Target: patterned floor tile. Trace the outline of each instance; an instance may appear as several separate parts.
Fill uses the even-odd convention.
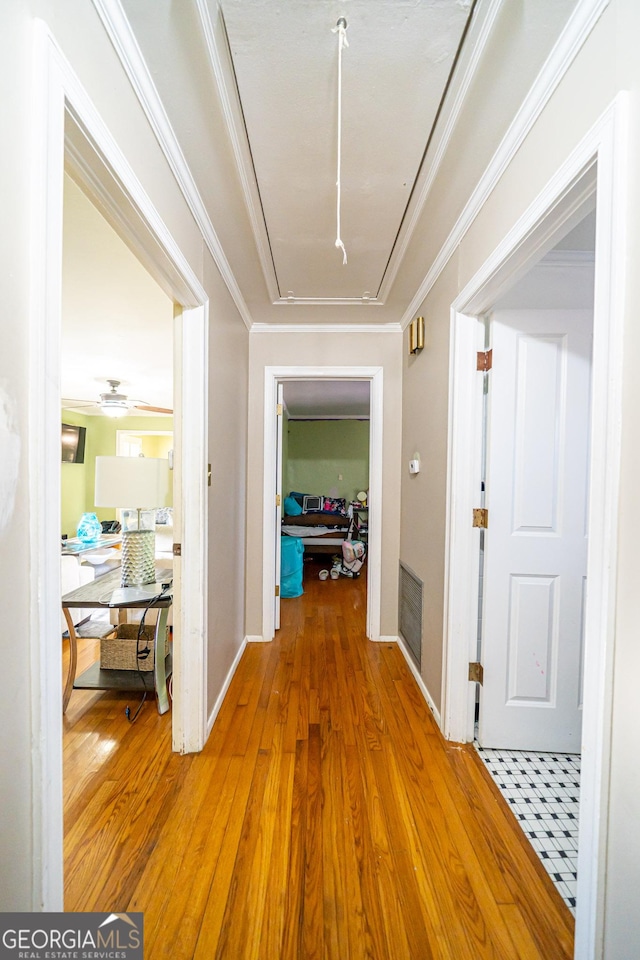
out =
[[[570,910],[575,914],[577,870],[578,822],[580,779],[580,756],[507,751],[482,748],[476,743],[476,749],[515,815]]]

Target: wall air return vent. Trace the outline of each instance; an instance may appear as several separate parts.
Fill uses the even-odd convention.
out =
[[[404,563],[400,562],[399,585],[399,632],[411,654],[417,666],[421,668],[421,653],[423,618],[423,583]]]

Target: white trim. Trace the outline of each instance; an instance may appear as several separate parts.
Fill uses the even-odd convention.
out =
[[[60,611],[59,512],[60,508],[59,431],[60,314],[62,266],[64,98],[61,83],[42,24],[36,21],[34,32],[34,99],[31,120],[32,149],[31,192],[31,274],[29,340],[29,429],[28,433],[29,483],[30,603],[28,636],[30,665],[32,848],[32,911],[63,911],[62,697],[61,693],[62,653],[59,628]],[[60,190],[50,190],[50,180],[60,185]],[[35,469],[33,465],[44,461],[46,468]]]
[[[130,165],[47,26],[42,21],[38,21],[48,40],[47,54],[51,57],[73,120],[72,131],[65,131],[65,148],[69,152],[83,183],[88,185],[101,207],[107,210],[128,237],[135,239],[136,255],[153,236],[154,247],[160,247],[161,257],[149,260],[157,271],[160,258],[161,283],[167,277],[162,275],[163,267],[170,266],[169,280],[180,287],[180,302],[185,306],[197,306],[206,300],[206,292]],[[118,202],[121,198],[126,202],[126,216],[122,211]],[[109,177],[105,182],[101,176],[103,169]],[[173,288],[170,295],[175,296]]]
[[[589,193],[597,189],[597,209],[591,447],[588,573],[589,587],[585,617],[585,655],[580,828],[575,956],[583,960],[600,958],[603,929],[605,852],[606,848],[614,629],[622,368],[622,332],[625,256],[624,243],[625,223],[627,96],[621,93],[575,150],[510,233],[457,298],[452,309],[452,366],[450,384],[451,415],[449,436],[448,523],[446,570],[445,676],[443,686],[445,736],[457,739],[470,739],[471,715],[467,665],[468,635],[475,635],[477,611],[471,599],[475,584],[468,579],[475,549],[472,536],[456,530],[457,515],[469,505],[475,478],[480,476],[477,432],[478,404],[475,390],[467,384],[469,355],[475,350],[477,333],[469,313],[488,308],[504,288],[511,270],[518,277],[529,262],[534,263],[541,246],[570,219],[589,209]]]
[[[93,0],[94,6],[121,62],[143,110],[211,254],[247,328],[251,328],[251,316],[207,211],[194,179],[170,122],[124,10],[119,0]]]
[[[31,117],[33,144],[32,191],[32,249],[29,381],[29,454],[32,464],[45,463],[42,469],[30,469],[30,585],[31,605],[29,622],[32,732],[33,910],[58,911],[63,909],[62,832],[62,725],[61,654],[58,631],[60,594],[59,571],[59,457],[60,361],[63,184],[65,136],[65,110],[69,126],[78,126],[97,161],[108,169],[137,217],[136,230],[144,223],[150,249],[158,252],[158,272],[166,277],[167,262],[180,278],[180,291],[188,291],[192,302],[207,296],[130,168],[44,22],[36,19],[34,23],[34,107]],[[205,363],[196,325],[184,337],[186,383],[184,397],[178,396],[178,410],[184,401],[185,412],[206,408],[206,383],[199,380],[192,364]],[[188,438],[193,426],[188,419],[185,440],[190,446],[184,480],[184,515],[189,528],[206,531],[205,516],[195,510],[204,458],[199,458],[197,474],[191,476],[200,435]],[[190,742],[194,719],[180,696],[174,700],[172,721],[180,742]],[[189,570],[206,570],[206,532],[193,542],[185,544],[183,559]],[[183,601],[191,627],[196,621],[198,608],[191,609],[191,595],[185,591]],[[196,724],[203,731],[207,722],[203,711]],[[203,306],[193,316],[206,316]],[[198,634],[204,637],[205,624]]]
[[[248,635],[244,638],[246,643],[255,643],[270,642],[265,640],[265,638],[261,635]]]
[[[208,456],[208,383],[209,329],[207,304],[185,311],[175,319],[174,350],[174,368],[177,372],[176,397],[179,401],[175,426],[174,467],[174,491],[179,490],[178,503],[174,495],[174,537],[182,546],[181,557],[174,557],[174,593],[179,613],[179,631],[174,644],[173,667],[174,715],[172,728],[174,752],[184,753],[201,751],[206,741],[207,677],[208,571],[208,493],[206,464]],[[181,708],[176,716],[176,705]]]
[[[477,318],[467,316],[452,309],[450,341],[448,450],[445,551],[444,614],[443,633],[444,641],[441,701],[442,705],[443,733],[446,739],[465,743],[473,739],[473,716],[470,708],[475,698],[475,686],[460,680],[467,677],[472,645],[477,635],[479,556],[479,530],[471,526],[472,509],[478,505],[479,484],[472,481],[481,476],[481,414],[482,380],[477,374],[477,352],[482,346]]]
[[[312,297],[296,296],[291,292],[285,297],[279,297],[272,302],[274,306],[331,306],[360,306],[364,307],[375,306],[382,306],[385,304],[375,296],[347,297]]]
[[[610,774],[610,742],[612,715],[619,481],[621,437],[623,323],[625,294],[627,207],[628,96],[621,93],[608,113],[608,121],[601,132],[598,153],[597,210],[595,273],[592,409],[588,567],[588,588],[585,618],[585,650],[581,776],[575,957],[593,960],[603,953],[604,905]]]
[[[403,331],[413,318],[502,176],[582,47],[603,11],[609,5],[609,0],[582,0],[575,7],[563,31],[542,68],[483,174],[400,321]]]
[[[394,322],[379,324],[341,324],[337,323],[317,324],[273,324],[257,322],[251,326],[251,334],[320,334],[324,335],[336,333],[341,334],[402,334],[402,329],[399,323]]]
[[[232,664],[227,674],[227,676],[209,716],[206,727],[206,739],[210,734],[214,724],[241,659],[247,644],[251,638],[245,637],[237,652]]]
[[[585,250],[559,250],[550,250],[540,261],[540,265],[563,268],[579,268],[593,264],[595,260],[595,256],[593,251]]]
[[[368,380],[370,384],[369,520],[367,614],[367,635],[372,640],[378,640],[380,633],[382,544],[381,538],[382,516],[382,468],[383,368],[359,366],[318,367],[304,366],[264,366],[264,471],[263,494],[263,612],[262,619],[264,640],[268,641],[274,638],[273,586],[275,582],[275,533],[272,508],[275,501],[276,453],[275,418],[273,414],[277,401],[277,386],[279,381],[294,380]]]
[[[377,642],[384,643],[397,643],[399,638],[395,635],[382,635],[377,638]]]
[[[423,679],[414,662],[401,637],[398,637],[397,640],[399,648],[405,659],[427,704],[433,715],[439,728],[441,728],[441,716],[425,684]]]
[[[113,228],[125,241],[143,265],[154,277],[167,296],[187,306],[194,306],[203,301],[205,294],[181,251],[138,181],[135,206],[130,202],[128,193],[113,176],[113,170],[121,170],[124,183],[136,182],[137,178],[82,88],[78,89],[76,79],[68,70],[70,83],[65,87],[73,93],[70,98],[73,104],[83,101],[81,116],[90,119],[87,124],[93,135],[77,120],[65,132],[65,168]],[[148,233],[157,238],[158,247],[149,252]],[[96,135],[100,145],[98,152],[92,136]]]
[[[207,550],[205,538],[206,499],[199,485],[204,483],[202,465],[207,459],[207,436],[200,420],[207,406],[207,318],[200,305],[207,303],[207,294],[64,56],[49,31],[49,46],[57,69],[60,73],[69,115],[65,145],[71,140],[83,144],[83,170],[92,170],[91,184],[106,169],[109,183],[117,183],[110,197],[104,191],[101,198],[112,210],[124,196],[130,216],[120,214],[135,232],[137,250],[144,249],[147,269],[154,275],[153,266],[157,263],[161,276],[174,282],[173,298],[183,298],[184,314],[193,319],[193,325],[182,325],[182,344],[175,343],[174,369],[176,373],[174,431],[178,450],[180,423],[188,424],[186,459],[182,461],[182,470],[189,481],[184,484],[182,509],[185,521],[197,533],[185,540],[181,563],[198,572],[206,569]],[[206,669],[205,632],[206,616],[197,576],[185,578],[181,590],[179,568],[177,564],[174,603],[179,616],[174,624],[178,649],[183,627],[194,642],[198,636],[204,649],[192,652],[184,667],[185,671]],[[186,699],[179,695],[179,683],[174,677],[174,698],[172,720],[174,750],[200,750],[204,744],[206,704],[190,692]],[[174,458],[174,484],[180,473],[180,455],[178,451]],[[180,510],[176,509],[176,535],[180,535]],[[180,409],[185,403],[192,412],[181,416]],[[194,711],[198,707],[202,710],[198,717]],[[181,660],[177,653],[179,675]],[[198,684],[197,675],[190,685]],[[193,519],[194,509],[200,519]]]

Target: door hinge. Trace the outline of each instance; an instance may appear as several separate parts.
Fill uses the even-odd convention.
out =
[[[278,508],[281,504],[281,496],[280,494],[276,494],[276,506],[278,506]]]
[[[208,486],[211,486],[212,482],[212,470],[211,463],[208,464],[207,477],[207,482]]]
[[[476,682],[482,685],[483,683],[483,665],[479,662],[470,662],[469,665],[468,679],[472,682]]]
[[[275,587],[275,596],[278,597],[280,596],[280,587],[281,586],[277,585]]]
[[[173,546],[173,555],[176,556],[181,556],[181,544],[179,543],[174,543]]]
[[[488,529],[488,508],[473,508],[473,527]]]
[[[282,416],[283,412],[283,405],[280,403],[278,403],[276,409],[277,416]]]
[[[492,367],[492,349],[485,351],[477,351],[477,371],[488,372]]]

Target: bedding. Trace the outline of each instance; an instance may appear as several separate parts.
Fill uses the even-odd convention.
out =
[[[348,536],[350,520],[348,515],[340,509],[324,509],[319,512],[295,514],[296,515],[285,514],[282,520],[282,534],[301,537],[306,553],[333,553],[340,552],[343,540]],[[343,505],[346,501],[322,497],[323,506],[333,507]],[[289,496],[299,503],[308,494],[299,494],[292,492]],[[285,507],[289,499],[285,498]]]

